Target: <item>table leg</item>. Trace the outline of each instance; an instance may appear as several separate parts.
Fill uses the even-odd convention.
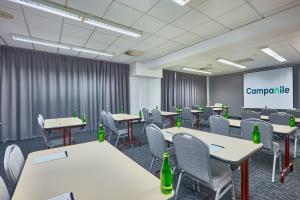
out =
[[[285,156],[284,167],[282,171],[281,172],[280,180],[283,184],[284,183],[285,177],[289,172],[293,171],[293,165],[291,161],[290,160],[290,150],[289,146],[290,142],[289,135],[288,133],[286,136],[285,134]]]
[[[249,200],[249,164],[248,159],[244,161],[241,164],[241,200]]]
[[[126,121],[128,122],[128,141],[123,144],[119,145],[118,148],[119,149],[120,149],[124,146],[126,145],[133,144],[137,143],[140,147],[141,144],[140,141],[136,140],[135,141],[132,137],[132,121],[130,120]]]
[[[197,128],[200,128],[200,113],[196,114],[196,122],[197,120],[196,124]]]
[[[71,128],[69,128],[68,131],[69,141],[69,145],[71,145],[72,144],[71,139]]]
[[[63,132],[64,130],[64,135],[63,138],[64,136],[63,141],[65,147],[66,145],[66,129],[64,127]]]

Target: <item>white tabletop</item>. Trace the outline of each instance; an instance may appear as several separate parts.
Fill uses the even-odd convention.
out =
[[[124,113],[120,113],[122,114],[112,114],[113,119],[116,121],[130,121],[142,119],[138,116],[132,115],[131,115]]]
[[[255,144],[251,141],[230,137],[211,133],[182,127],[180,128],[174,127],[172,128],[164,129],[164,136],[166,141],[172,142],[172,138],[173,134],[182,133],[187,133],[192,135],[200,139],[209,145],[213,144],[217,145],[225,147],[219,151],[211,153],[211,156],[229,163],[237,164],[248,158],[253,154],[258,151],[263,147],[263,144]]]
[[[165,195],[160,192],[160,180],[129,158],[124,154],[105,141],[101,143],[97,142],[92,142],[75,145],[36,152],[29,154],[13,196],[12,200],[47,200],[52,197],[68,192],[73,192],[74,196],[76,200],[133,200],[165,200],[171,197],[171,195]],[[33,161],[36,157],[50,154],[56,152],[61,152],[66,150],[69,156],[66,158],[33,165]]]
[[[85,123],[83,123],[81,119],[77,117],[69,117],[67,118],[62,118],[50,119],[46,119],[44,125],[44,129],[51,129],[64,128],[68,128],[84,126],[87,124]]]
[[[170,112],[164,111],[160,111],[162,116],[171,116],[178,115],[178,113],[176,112]]]
[[[269,116],[265,115],[261,115],[261,119],[264,120],[269,120]],[[296,118],[295,116],[295,121],[296,123],[300,123],[300,118]]]
[[[273,129],[273,130],[275,133],[284,134],[290,134],[294,133],[297,129],[297,127],[292,127],[283,125],[273,124],[272,123]],[[241,125],[241,120],[229,119],[228,118],[230,125],[231,126],[235,127],[239,127],[241,126],[240,123]]]
[[[191,111],[193,114],[202,113],[204,111],[200,110],[191,110]]]

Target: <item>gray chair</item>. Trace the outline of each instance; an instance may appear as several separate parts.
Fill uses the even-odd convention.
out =
[[[297,156],[297,148],[298,142],[300,139],[300,130],[297,130],[295,134],[293,135],[294,139],[294,158],[298,157]],[[300,110],[291,110],[286,112],[291,116],[293,115],[293,116],[297,118],[298,116],[299,118]],[[286,119],[284,120],[285,122],[286,120]],[[285,117],[287,118],[287,116]]]
[[[109,111],[106,116],[108,121],[108,123],[111,133],[116,135],[117,137],[115,144],[116,147],[120,138],[123,138],[124,143],[125,141],[125,139],[124,138],[128,136],[128,129],[126,128],[117,128],[115,121],[113,118],[111,113]]]
[[[230,134],[230,125],[228,119],[220,115],[214,115],[209,117],[209,123],[211,132],[214,133],[222,135],[229,136]]]
[[[107,118],[106,114],[107,116],[106,110],[105,112],[104,110],[100,112],[100,123],[102,123],[105,130],[105,135],[108,136],[108,140],[110,140],[111,134],[111,130],[110,130]]]
[[[152,159],[149,170],[151,172],[153,165],[156,161],[162,161],[163,159],[163,155],[165,152],[169,152],[170,156],[171,164],[172,162],[172,167],[175,168],[176,164],[176,160],[174,151],[172,147],[171,148],[167,148],[167,147],[162,130],[160,128],[153,124],[151,124],[146,126],[146,133],[149,145],[150,150],[152,155]]]
[[[209,150],[209,146],[199,139],[192,136],[188,134],[181,133],[173,136],[173,143],[174,145],[177,163],[177,168],[180,172],[177,186],[175,192],[175,200],[178,198],[178,193],[180,186],[182,178],[185,175],[198,183],[202,184],[210,188],[216,192],[215,199],[217,200],[221,198],[231,189],[232,189],[233,200],[235,198],[234,193],[234,186],[232,178],[232,173],[230,169],[227,164],[210,158]]]
[[[288,114],[284,112],[278,112],[276,113],[271,113],[269,116],[269,122],[272,124],[287,125],[287,126],[289,125],[289,121],[292,115],[290,114]]]
[[[0,177],[0,199],[3,200],[10,200],[10,196],[6,186],[1,176]]]
[[[266,108],[261,110],[261,115],[262,115],[268,116],[273,113],[277,113],[279,111],[275,109]]]
[[[159,127],[164,129],[165,128],[168,126],[169,126],[169,124],[167,120],[163,119],[159,110],[153,109],[152,112],[152,118],[153,122],[151,122]]]
[[[212,107],[204,107],[203,110],[203,112],[200,116],[201,119],[203,120],[204,124],[208,124],[209,122],[208,120],[210,116],[214,115],[214,112]]]
[[[37,118],[39,126],[41,133],[41,134],[46,145],[48,149],[59,146],[61,146],[64,144],[63,137],[64,135],[63,131],[59,130],[50,132],[46,132],[45,128],[44,130],[44,125],[43,118],[41,118],[40,116]],[[75,138],[73,137],[71,137],[71,143],[74,144],[75,144]]]
[[[272,178],[272,182],[274,182],[276,164],[277,158],[279,162],[279,169],[281,172],[281,150],[280,146],[277,142],[273,142],[273,128],[272,124],[269,123],[259,119],[246,119],[241,121],[241,132],[242,138],[246,139],[247,140],[252,140],[252,136],[255,124],[256,125],[258,125],[260,133],[261,142],[263,145],[263,150],[264,150],[269,153],[273,154],[273,161]]]
[[[16,184],[18,180],[22,170],[25,162],[23,154],[21,150],[17,145],[14,144],[9,146],[6,149],[4,157],[4,167],[6,175],[11,184],[14,185]]]
[[[143,134],[145,130],[145,128],[146,126],[150,124],[151,124],[152,121],[150,115],[149,110],[146,108],[142,108],[142,111],[144,119],[144,123],[142,131]]]
[[[285,112],[292,115],[296,118],[298,118],[300,115],[300,110],[298,109],[294,110],[288,110]]]
[[[253,111],[248,110],[246,111],[242,111],[241,116],[241,120],[252,118],[261,119],[261,117],[260,113]]]
[[[192,128],[194,127],[194,123],[195,121],[193,115],[191,111],[191,110],[192,109],[187,107],[183,109],[181,113],[182,126],[185,127]]]

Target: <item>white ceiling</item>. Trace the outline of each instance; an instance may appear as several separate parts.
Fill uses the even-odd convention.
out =
[[[135,38],[98,28],[75,21],[26,7],[4,0],[0,0],[0,9],[10,13],[15,17],[11,20],[0,18],[0,44],[82,57],[126,63],[145,62],[155,59],[208,39],[227,33],[232,30],[242,27],[294,7],[300,5],[300,0],[192,0],[187,5],[182,7],[176,4],[171,0],[54,0],[51,1],[98,16],[139,30],[143,31],[143,37]],[[111,52],[116,55],[112,58],[48,47],[14,41],[9,37],[9,33],[15,33],[89,48]],[[217,66],[212,71],[216,74],[229,73],[237,69],[230,67],[225,67],[215,63],[215,52],[208,52],[204,55],[182,60],[176,64],[169,65],[168,68],[176,70],[179,66],[186,65],[192,67],[206,66],[208,63]],[[257,51],[257,47],[249,48],[244,46],[243,50],[229,52],[223,49],[223,55],[229,59],[238,60],[243,58],[254,57],[258,63],[252,65],[257,66],[279,64]],[[300,46],[300,33],[284,42],[277,42],[273,44],[275,49],[280,49],[283,56],[289,58],[295,55],[299,58]],[[123,54],[130,49],[145,51],[144,55],[137,57],[131,57]],[[256,58],[253,54],[257,54]]]

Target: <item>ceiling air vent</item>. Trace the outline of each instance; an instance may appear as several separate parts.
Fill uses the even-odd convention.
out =
[[[134,50],[127,50],[125,53],[126,55],[131,56],[135,56],[135,57],[143,55],[145,52]]]
[[[0,18],[9,19],[13,19],[14,18],[13,15],[7,12],[0,10]]]

